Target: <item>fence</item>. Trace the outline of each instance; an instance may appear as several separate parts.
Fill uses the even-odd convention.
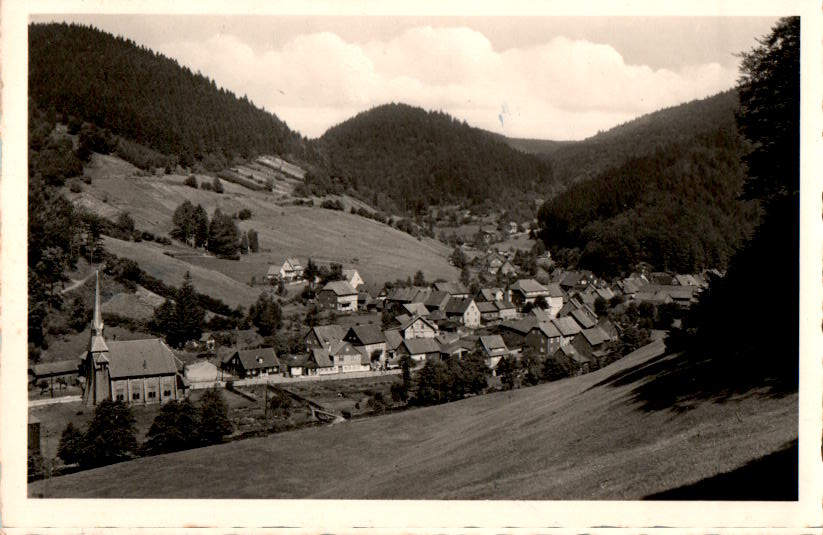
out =
[[[246,386],[268,384],[291,384],[301,382],[324,381],[352,379],[359,378],[370,378],[401,374],[403,370],[397,369],[392,370],[380,371],[370,371],[339,373],[323,375],[289,377],[291,376],[275,375],[263,376],[245,379],[240,379],[232,381],[234,386]],[[216,386],[225,387],[226,381],[209,381],[205,382],[190,383],[192,390],[204,389]]]

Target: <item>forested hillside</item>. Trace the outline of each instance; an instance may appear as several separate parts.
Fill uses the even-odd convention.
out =
[[[369,110],[327,131],[318,141],[318,147],[328,162],[329,180],[324,184],[319,177],[315,177],[315,187],[326,187],[335,182],[354,191],[366,200],[376,205],[390,203],[401,212],[417,212],[429,205],[444,203],[486,204],[514,211],[527,211],[535,196],[545,198],[555,186],[550,164],[514,150],[493,134],[469,126],[442,112],[430,112],[403,104],[389,104]]]
[[[710,267],[724,267],[737,246],[752,230],[757,218],[757,201],[738,201],[745,178],[745,166],[740,162],[746,148],[734,120],[737,93],[724,93],[711,99],[696,102],[650,116],[598,136],[603,153],[597,162],[589,164],[589,170],[609,162],[609,167],[596,173],[592,179],[577,182],[542,207],[539,214],[542,238],[553,251],[574,259],[579,255],[580,265],[605,274],[631,270],[639,262],[648,262],[658,269],[688,272]],[[584,156],[581,144],[556,151],[560,168],[567,164],[570,150]],[[618,158],[622,146],[629,155],[638,152],[629,146],[638,143],[638,135],[650,153]]]
[[[119,154],[130,160],[146,158],[146,147],[172,158],[170,163],[179,163],[186,167],[200,161],[206,169],[215,170],[225,167],[235,158],[246,158],[265,153],[300,155],[304,149],[303,140],[275,116],[257,107],[245,97],[239,98],[227,90],[217,87],[213,80],[179,65],[176,61],[134,43],[93,28],[64,24],[35,24],[29,26],[29,95],[37,107],[64,115],[71,125],[87,122],[127,139],[117,147]]]
[[[522,150],[548,155],[553,167],[555,176],[559,183],[569,185],[598,175],[607,169],[619,165],[629,158],[651,155],[659,148],[678,143],[689,143],[695,136],[713,132],[722,124],[733,122],[734,111],[738,103],[737,91],[731,90],[705,99],[693,101],[647,114],[579,142],[564,143],[550,142],[542,144],[534,143],[523,145],[522,140],[510,140],[510,144]]]

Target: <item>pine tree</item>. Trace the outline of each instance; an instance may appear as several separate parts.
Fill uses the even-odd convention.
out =
[[[187,399],[180,401],[172,401],[163,405],[159,413],[155,418],[146,436],[146,441],[143,445],[144,452],[151,455],[188,449],[199,445],[200,417],[199,409]]]
[[[85,446],[84,432],[74,426],[70,421],[65,428],[61,435],[57,453],[58,457],[66,464],[71,464],[80,463]]]
[[[195,208],[192,215],[193,221],[193,225],[194,243],[195,247],[203,247],[207,244],[209,229],[209,221],[208,216],[204,208],[199,203]]]
[[[200,422],[199,435],[201,443],[206,444],[215,444],[221,442],[226,435],[231,434],[233,428],[228,416],[228,408],[220,392],[215,387],[204,391],[200,401]]]
[[[136,421],[129,406],[121,401],[103,400],[95,409],[93,418],[84,436],[84,447],[80,462],[83,466],[101,466],[128,459],[137,450],[136,429]]]
[[[219,208],[215,210],[209,226],[207,250],[223,257],[233,257],[237,256],[239,249],[239,232],[235,223],[230,216],[221,212]]]

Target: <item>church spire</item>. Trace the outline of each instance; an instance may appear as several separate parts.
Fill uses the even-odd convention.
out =
[[[100,303],[99,271],[96,271],[96,284],[94,309],[91,328],[91,335],[89,351],[93,353],[108,352],[108,348],[103,337],[103,331],[104,327]]]

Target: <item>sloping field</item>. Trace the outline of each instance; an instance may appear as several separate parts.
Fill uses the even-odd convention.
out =
[[[227,304],[234,307],[240,305],[247,307],[257,299],[261,290],[252,288],[219,272],[197,266],[181,260],[163,254],[164,248],[158,244],[144,242],[134,243],[106,237],[103,242],[106,249],[117,256],[133,260],[138,263],[143,270],[167,284],[177,287],[181,285],[186,271],[190,272],[194,286],[201,292],[222,300]]]
[[[413,275],[421,269],[429,280],[438,279],[457,280],[459,273],[447,260],[452,250],[440,242],[425,238],[421,240],[383,224],[350,213],[313,207],[275,204],[277,196],[266,192],[254,192],[223,180],[225,192],[220,194],[184,186],[184,176],[138,176],[137,170],[116,157],[96,155],[87,173],[92,177],[92,185],[83,184],[83,193],[66,195],[78,204],[112,219],[127,210],[133,218],[137,228],[166,236],[172,227],[171,220],[174,210],[185,200],[202,205],[211,216],[216,207],[230,215],[248,207],[253,213],[252,219],[237,222],[241,230],[255,229],[263,252],[243,258],[251,265],[240,266],[233,262],[181,258],[171,265],[164,259],[152,260],[158,277],[170,283],[165,277],[167,272],[181,276],[174,284],[178,285],[185,270],[182,266],[189,263],[208,270],[214,270],[242,283],[247,283],[254,274],[258,280],[265,276],[269,263],[281,265],[286,257],[296,256],[305,261],[309,256],[324,263],[335,262],[358,269],[367,282],[383,282]],[[140,257],[156,259],[159,248],[154,244],[142,242],[116,246],[123,254],[111,250],[116,254],[140,261]],[[246,295],[242,292],[234,301],[224,300],[246,304]],[[199,290],[220,298],[207,287],[198,285]],[[150,251],[140,252],[146,246]]]
[[[49,483],[49,494],[56,497],[263,498],[432,499],[635,499],[700,481],[717,474],[734,470],[783,448],[797,437],[797,395],[779,398],[752,395],[722,403],[703,402],[684,412],[646,411],[633,401],[633,390],[643,378],[630,383],[608,381],[621,372],[644,366],[663,352],[659,340],[607,368],[591,374],[531,388],[468,399],[460,402],[216,446],[134,461],[52,479]],[[41,483],[29,485],[29,495],[38,495]],[[780,484],[773,479],[762,485]]]

